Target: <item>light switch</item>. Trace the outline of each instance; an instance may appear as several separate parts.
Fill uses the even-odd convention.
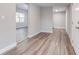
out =
[[[5,16],[1,16],[1,19],[5,19]]]

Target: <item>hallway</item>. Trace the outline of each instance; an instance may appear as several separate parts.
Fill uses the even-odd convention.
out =
[[[26,27],[22,28],[17,28],[16,31],[16,41],[18,42],[20,42],[26,39],[24,38],[27,38],[28,33],[27,35],[28,32],[28,28]]]
[[[36,36],[31,38],[31,39],[24,40],[24,41],[18,44],[16,48],[11,50],[12,51],[8,51],[7,53],[4,54],[9,55],[74,55],[75,53],[72,46],[71,45],[70,40],[69,42],[69,38],[66,32],[64,31],[66,30],[60,29],[54,29],[54,32],[52,33],[46,33],[42,32],[37,35]]]

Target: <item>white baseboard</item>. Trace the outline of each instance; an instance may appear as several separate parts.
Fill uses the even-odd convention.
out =
[[[78,54],[79,56],[79,50],[77,49],[75,44],[72,38],[70,36],[70,41],[73,48],[77,56]]]
[[[41,32],[52,33],[54,32],[52,31],[41,31]]]
[[[36,35],[40,33],[39,31],[38,33],[36,33],[32,35],[29,35],[26,37],[31,38]]]
[[[53,28],[60,29],[66,29],[63,27],[55,27]]]
[[[14,43],[0,50],[0,55],[10,50],[15,47],[16,47],[16,43]]]
[[[51,31],[47,30],[49,31],[41,30],[40,32],[52,33],[53,33],[53,30],[49,30]]]
[[[28,37],[27,36],[22,40],[18,41],[19,43],[27,39]]]
[[[32,35],[28,35],[27,38],[31,38],[36,35],[40,33],[41,32],[53,33],[53,31],[41,31]]]
[[[74,43],[72,43],[72,45],[77,56],[78,54],[79,56],[79,50],[76,48]]]

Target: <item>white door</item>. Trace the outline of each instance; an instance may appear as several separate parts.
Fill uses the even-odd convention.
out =
[[[72,7],[72,36],[73,44],[76,54],[79,54],[79,4],[73,4]]]

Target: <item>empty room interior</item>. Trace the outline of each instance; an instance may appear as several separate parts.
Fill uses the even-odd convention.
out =
[[[1,6],[0,13],[0,54],[3,55],[79,55],[79,36],[78,38],[79,34],[79,3],[3,3],[1,4],[0,2],[0,8]]]

